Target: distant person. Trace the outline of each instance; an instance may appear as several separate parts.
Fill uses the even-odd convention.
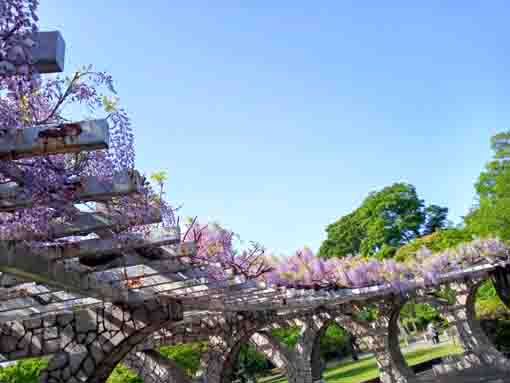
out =
[[[356,361],[360,358],[358,358],[357,339],[355,335],[354,334],[350,334],[349,337],[349,342],[350,350],[352,355],[352,359],[355,361]]]
[[[431,339],[433,344],[438,344],[439,342],[439,335],[437,330],[433,322],[432,322],[428,324],[427,331],[428,335]]]

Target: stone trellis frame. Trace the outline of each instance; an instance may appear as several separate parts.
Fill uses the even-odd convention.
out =
[[[148,303],[137,308],[138,312],[136,316],[128,310],[121,310],[113,306],[97,308],[93,310],[84,311],[57,316],[56,322],[59,326],[63,343],[59,352],[51,359],[48,368],[41,374],[40,383],[76,383],[80,382],[97,383],[102,383],[106,381],[113,369],[135,346],[159,328],[182,318],[182,312],[179,302],[162,300]],[[144,321],[139,320],[142,315],[147,319]]]
[[[232,315],[203,318],[192,325],[193,332],[187,330],[186,326],[165,329],[166,335],[146,342],[138,347],[136,352],[131,353],[124,361],[126,365],[149,382],[166,382],[166,379],[174,379],[185,375],[175,364],[160,358],[153,349],[163,345],[176,344],[183,342],[198,341],[208,341],[211,348],[205,353],[201,362],[202,370],[200,376],[202,380],[218,382],[228,382],[240,347],[244,343],[250,342],[263,353],[277,366],[286,369],[290,382],[312,382],[310,361],[313,342],[317,338],[316,332],[322,330],[322,326],[317,324],[317,319],[313,314],[303,315],[299,313],[276,316],[260,313],[247,318],[242,315]],[[269,329],[274,328],[289,327],[305,325],[295,350],[288,350],[270,334]],[[268,339],[273,341],[271,346],[272,354],[268,354],[269,350],[261,350],[262,342]],[[186,380],[193,379],[187,376]],[[155,368],[159,363],[160,367]]]
[[[294,288],[275,288],[259,282],[233,277],[225,281],[211,281],[205,273],[179,261],[180,256],[194,252],[193,243],[181,243],[178,227],[171,232],[154,232],[147,238],[128,237],[121,241],[114,238],[114,231],[140,223],[114,214],[106,209],[90,213],[79,212],[73,204],[88,201],[104,202],[115,197],[137,193],[141,178],[135,171],[117,176],[107,187],[98,179],[85,176],[69,208],[76,209],[76,217],[64,225],[54,222],[49,237],[30,236],[25,239],[43,241],[75,235],[96,234],[97,238],[83,240],[72,244],[32,248],[19,241],[0,241],[0,327],[0,352],[10,359],[55,354],[40,381],[45,383],[76,382],[103,383],[118,361],[147,350],[142,347],[150,342],[155,332],[172,328],[185,320],[187,313],[192,318],[203,310],[209,310],[203,322],[209,321],[208,333],[196,328],[180,327],[181,333],[170,330],[170,338],[188,340],[205,336],[211,346],[202,363],[204,380],[213,383],[229,383],[234,362],[241,344],[250,340],[256,344],[257,332],[282,319],[278,314],[291,311],[288,317],[299,318],[303,330],[295,350],[284,349],[266,332],[257,334],[279,350],[280,364],[285,360],[290,381],[308,383],[321,379],[318,363],[320,335],[325,331],[328,322],[334,321],[366,341],[376,356],[383,382],[404,382],[413,379],[412,371],[406,365],[398,344],[398,313],[402,300],[386,285],[335,291],[317,291]],[[62,153],[91,151],[108,147],[108,126],[105,120],[75,122],[81,133],[52,140],[45,131],[46,127],[34,126],[14,135],[8,131],[0,141],[0,161]],[[467,353],[464,359],[470,362],[493,366],[508,373],[508,363],[486,339],[474,316],[474,297],[476,284],[461,286],[457,298],[449,319],[455,322]],[[492,272],[499,295],[510,298],[510,282],[508,265],[489,260],[487,264],[442,276],[441,283],[459,284],[465,278],[486,278]],[[39,54],[42,73],[62,69],[64,44],[59,34],[41,35],[49,42]],[[33,202],[19,193],[22,184],[4,186],[0,192],[0,211],[6,213],[29,206]],[[369,302],[379,305],[381,316],[371,325],[355,320],[348,310]],[[143,224],[159,223],[162,219],[157,211],[151,212]],[[162,362],[152,350],[144,354],[153,365]],[[179,380],[181,375],[174,373],[167,378]],[[167,373],[175,367],[168,361]],[[19,171],[14,164],[10,171]]]
[[[167,337],[154,342],[145,343],[145,347],[153,347],[183,341],[207,340],[214,346],[204,357],[202,361],[203,370],[202,379],[212,382],[228,382],[240,345],[249,341],[275,365],[285,370],[289,381],[293,383],[310,383],[322,380],[322,374],[319,354],[320,350],[320,338],[331,323],[336,323],[365,341],[370,349],[374,351],[381,370],[381,376],[384,382],[403,382],[402,376],[408,377],[412,374],[406,366],[399,348],[395,348],[386,335],[390,321],[388,316],[381,316],[374,327],[372,323],[354,320],[346,311],[344,306],[344,312],[325,312],[314,314],[301,315],[292,320],[274,319],[274,322],[268,322],[266,317],[260,322],[238,319],[234,322],[220,318],[219,320],[204,319],[194,336],[182,329],[170,330]],[[178,376],[185,376],[172,362],[168,362],[156,355],[152,349],[130,354],[123,362],[150,382],[164,382],[168,379],[174,379]],[[271,335],[270,328],[300,326],[302,328],[298,342],[292,350],[288,348]],[[392,320],[399,317],[393,314]],[[396,365],[395,360],[400,361]],[[396,342],[398,346],[398,336]]]
[[[398,338],[399,331],[398,320],[403,305],[414,299],[418,302],[427,303],[436,308],[439,312],[455,330],[464,352],[461,356],[449,358],[450,362],[444,363],[434,368],[437,374],[460,373],[467,370],[483,367],[498,371],[502,374],[510,374],[510,361],[498,351],[483,331],[475,311],[476,295],[479,288],[484,282],[491,280],[489,275],[482,275],[471,279],[467,278],[463,281],[457,281],[443,285],[453,292],[452,296],[454,300],[450,302],[446,299],[433,295],[430,290],[416,291],[403,297],[393,308],[388,327],[387,342],[392,365],[403,374],[403,382],[412,382],[416,377],[415,373],[410,369],[402,355]]]
[[[359,304],[354,303],[341,305],[341,310],[326,310],[318,309],[316,314],[300,315],[293,321],[287,321],[284,325],[288,326],[297,324],[302,326],[301,336],[295,350],[290,350],[284,346],[265,329],[260,329],[251,336],[250,341],[278,367],[285,368],[290,382],[316,382],[322,378],[318,361],[320,337],[330,323],[335,322],[364,341],[375,354],[380,370],[380,377],[383,382],[409,382],[414,380],[415,374],[407,365],[401,352],[398,337],[399,332],[398,323],[401,308],[408,300],[413,298],[413,294],[402,296],[394,295],[378,301],[380,315],[376,322],[370,323],[354,319],[353,309],[359,309]],[[460,364],[464,368],[480,364],[496,368],[507,372],[509,363],[493,346],[483,333],[474,315],[474,301],[478,287],[490,275],[484,274],[475,278],[475,282],[452,282],[447,285],[457,291],[455,304],[449,304],[426,294],[435,290],[430,288],[416,291],[422,300],[433,304],[457,327],[464,347],[468,350]],[[221,346],[215,349],[216,355],[223,353],[222,360],[229,362],[235,359],[232,355],[237,351],[216,332],[210,339]],[[220,327],[216,322],[208,320],[208,328],[213,331]],[[247,339],[249,334],[244,334],[243,339]],[[250,331],[257,330],[255,325]],[[273,327],[280,326],[274,322]],[[218,381],[225,381],[224,377]]]
[[[449,367],[460,370],[474,366],[475,367],[481,365],[496,369],[508,374],[510,373],[510,361],[501,354],[488,338],[482,329],[479,321],[476,317],[475,305],[476,303],[476,295],[479,288],[487,279],[480,278],[463,282],[453,283],[449,286],[455,291],[455,302],[453,306],[443,308],[447,321],[454,324],[459,339],[464,351],[463,357],[454,365]]]
[[[123,364],[143,379],[144,383],[191,383],[194,379],[189,376],[171,359],[165,357],[155,350],[147,350],[143,351],[129,353],[123,361]]]
[[[203,382],[220,383],[230,383],[236,361],[241,346],[247,343],[252,335],[261,328],[278,320],[275,312],[244,312],[218,317],[214,320],[207,318],[203,320],[200,336],[194,336],[192,340],[207,340],[209,346],[202,358],[199,377]],[[154,349],[143,349],[148,346],[152,347],[183,340],[183,336],[178,328],[173,331],[170,325],[167,337],[155,342],[150,342],[137,348],[123,360],[124,364],[131,369],[146,381],[158,383],[171,382],[177,379],[182,379],[185,383],[190,381],[194,378],[187,376],[174,362],[163,359]],[[175,333],[175,338],[171,335]]]
[[[267,331],[259,331],[252,337],[252,341],[260,351],[278,367],[285,368],[289,382],[308,383],[322,381],[322,364],[320,358],[320,340],[330,325],[336,324],[353,334],[366,344],[369,349],[374,352],[380,371],[380,375],[383,382],[393,382],[402,381],[401,376],[411,376],[405,364],[400,363],[403,357],[399,349],[392,350],[388,342],[390,338],[386,336],[389,326],[388,316],[383,316],[374,323],[353,319],[352,307],[345,305],[342,311],[328,311],[299,318],[297,324],[301,325],[301,333],[296,345],[292,350],[285,346]],[[395,359],[400,362],[395,364]]]
[[[201,313],[202,319],[191,321],[191,327],[187,327],[185,318],[175,315],[183,308],[173,307],[167,316],[148,325],[139,319],[147,316],[141,311],[133,314],[136,319],[126,314],[129,310],[111,305],[102,315],[99,309],[47,316],[46,318],[23,321],[23,325],[13,322],[3,326],[3,341],[0,350],[12,359],[58,352],[42,381],[47,382],[65,382],[70,372],[78,381],[103,382],[112,367],[138,345],[137,351],[151,344],[150,337],[162,328],[177,340],[208,339],[214,346],[203,360],[204,378],[211,382],[229,382],[233,362],[236,358],[240,345],[258,335],[268,339],[268,333],[263,331],[270,326],[299,324],[304,325],[298,348],[287,353],[281,346],[275,346],[286,366],[290,381],[307,382],[320,380],[320,371],[317,367],[318,345],[320,336],[329,324],[334,321],[366,342],[376,354],[383,382],[405,382],[414,380],[414,376],[403,360],[398,343],[398,317],[402,306],[413,294],[407,296],[390,295],[381,298],[358,302],[347,302],[334,309],[330,307],[320,307],[304,313],[298,310],[281,315],[275,312],[255,311],[236,314],[228,313]],[[472,366],[475,361],[507,371],[508,364],[483,335],[474,318],[474,299],[477,287],[490,276],[486,273],[473,278],[467,282],[450,282],[449,287],[457,289],[456,304],[447,304],[427,295],[436,288],[419,290],[417,294],[426,301],[437,302],[452,316],[447,318],[458,326],[462,342],[476,358],[468,358]],[[353,313],[368,303],[377,304],[381,314],[376,322],[372,323],[356,320]],[[109,358],[94,357],[94,353],[103,342],[111,352]],[[170,361],[165,368],[169,376],[181,376]],[[146,359],[152,358],[153,364],[164,361],[149,352]],[[153,302],[156,316],[161,303]],[[74,326],[66,326],[67,320],[74,321]],[[93,369],[92,376],[85,376]],[[269,337],[270,344],[276,340]],[[196,314],[190,313],[192,320]]]
[[[255,345],[256,349],[264,355],[278,367],[285,370],[289,383],[311,383],[322,378],[319,364],[314,372],[313,363],[315,342],[319,340],[326,327],[317,315],[306,315],[289,324],[292,325],[299,325],[301,329],[297,343],[292,349],[282,343],[268,331],[259,331],[251,337],[251,343]]]

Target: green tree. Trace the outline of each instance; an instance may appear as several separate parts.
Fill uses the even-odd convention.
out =
[[[492,236],[498,236],[503,239],[510,239],[510,132],[506,132],[495,135],[491,140],[491,147],[494,154],[492,160],[486,164],[485,169],[480,175],[475,187],[477,195],[477,202],[475,206],[465,218],[466,225],[469,230],[476,235],[483,237]]]
[[[439,230],[444,228],[447,224],[448,208],[432,204],[428,206],[425,210],[426,219],[424,225],[423,231],[423,235],[431,234]]]
[[[395,259],[399,261],[404,261],[411,256],[413,256],[417,251],[423,247],[425,247],[434,253],[455,247],[462,243],[468,242],[472,240],[472,234],[467,230],[463,228],[448,228],[433,232],[433,233],[415,239],[401,247],[395,252]]]
[[[323,243],[319,251],[319,255],[326,258],[337,257],[342,257],[351,254],[355,254],[359,252],[363,240],[366,236],[366,229],[361,219],[361,215],[357,210],[341,218],[335,223],[330,225],[326,228],[327,238]]]
[[[327,227],[327,238],[323,243],[319,251],[319,256],[326,257],[342,257],[350,254],[377,255],[383,257],[391,257],[399,247],[424,233],[428,233],[446,226],[448,209],[434,204],[426,208],[423,200],[419,199],[414,186],[406,183],[396,183],[379,191],[370,193],[360,207]]]

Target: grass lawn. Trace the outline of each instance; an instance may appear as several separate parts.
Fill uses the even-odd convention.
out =
[[[356,362],[352,361],[343,362],[331,368],[326,369],[324,376],[327,383],[357,383],[374,378],[378,375],[376,362],[374,357],[370,357]],[[461,353],[462,349],[451,344],[429,348],[418,349],[404,355],[409,365],[414,365],[439,357],[452,354]],[[287,383],[287,378],[265,378],[258,381],[265,383]]]

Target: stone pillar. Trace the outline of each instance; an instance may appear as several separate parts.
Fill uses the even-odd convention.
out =
[[[303,320],[303,324],[300,336],[295,347],[296,359],[296,364],[301,372],[302,376],[300,383],[317,382],[321,382],[323,377],[322,374],[322,362],[320,356],[320,339],[331,322],[329,316],[320,315],[311,316],[307,317]]]
[[[398,322],[399,314],[403,303],[402,301],[391,301],[381,305],[379,317],[374,322],[367,322],[355,319],[353,315],[340,314],[335,319],[338,324],[365,342],[367,347],[373,352],[379,369],[379,377],[382,383],[404,383],[412,380],[415,375],[413,371],[409,368],[401,352],[399,342],[398,333],[399,335]]]
[[[148,351],[132,352],[123,360],[123,364],[137,374],[146,383],[191,383],[192,379],[172,360],[165,357],[155,350],[146,350]]]
[[[227,336],[212,336],[209,340],[208,349],[201,361],[202,379],[203,383],[230,383],[232,380],[233,373],[239,350],[243,340],[247,340],[237,334],[233,334],[232,339]]]
[[[156,330],[174,321],[182,320],[182,305],[173,300],[162,300],[146,302],[133,310],[124,310],[112,305],[105,305],[92,309],[56,315],[61,338],[60,350],[50,361],[47,369],[42,372],[39,383],[105,383],[115,366],[138,344]]]
[[[510,361],[499,352],[484,333],[479,322],[476,317],[475,306],[477,290],[484,281],[475,282],[458,283],[450,285],[455,292],[455,305],[451,307],[446,315],[448,321],[455,325],[461,344],[465,350],[465,354],[461,362],[456,368],[462,369],[484,365],[506,372],[510,372]]]
[[[283,344],[275,337],[268,332],[258,332],[252,336],[250,340],[257,350],[264,355],[277,367],[283,369],[286,373],[289,383],[312,383],[311,349],[314,345],[303,341],[303,333],[306,332],[306,326],[298,343],[294,349],[289,348]]]
[[[369,348],[374,354],[379,370],[379,377],[382,383],[404,383],[409,381],[413,378],[414,374],[407,364],[401,352],[398,337],[388,331],[388,327],[382,327],[388,322],[380,319],[376,321],[374,328],[368,330],[365,339]]]
[[[209,337],[208,351],[204,355],[201,361],[201,378],[204,383],[230,383],[232,380],[234,369],[241,345],[249,342],[249,340],[256,331],[262,328],[275,319],[275,313],[253,312],[245,312],[241,313],[233,313],[224,317],[216,326],[222,331]]]
[[[380,371],[380,378],[383,383],[405,383],[414,377],[414,373],[407,365],[400,349],[398,334],[398,319],[402,302],[398,302],[394,304],[386,304],[381,311],[381,317],[373,322],[359,321],[344,313],[323,313],[312,316],[308,316],[297,322],[302,328],[298,342],[294,349],[287,348],[267,332],[259,332],[251,338],[258,350],[279,367],[285,366],[288,379],[290,383],[310,383],[322,381],[322,369],[320,357],[320,338],[334,320],[342,327],[367,343],[368,347],[374,352]]]

